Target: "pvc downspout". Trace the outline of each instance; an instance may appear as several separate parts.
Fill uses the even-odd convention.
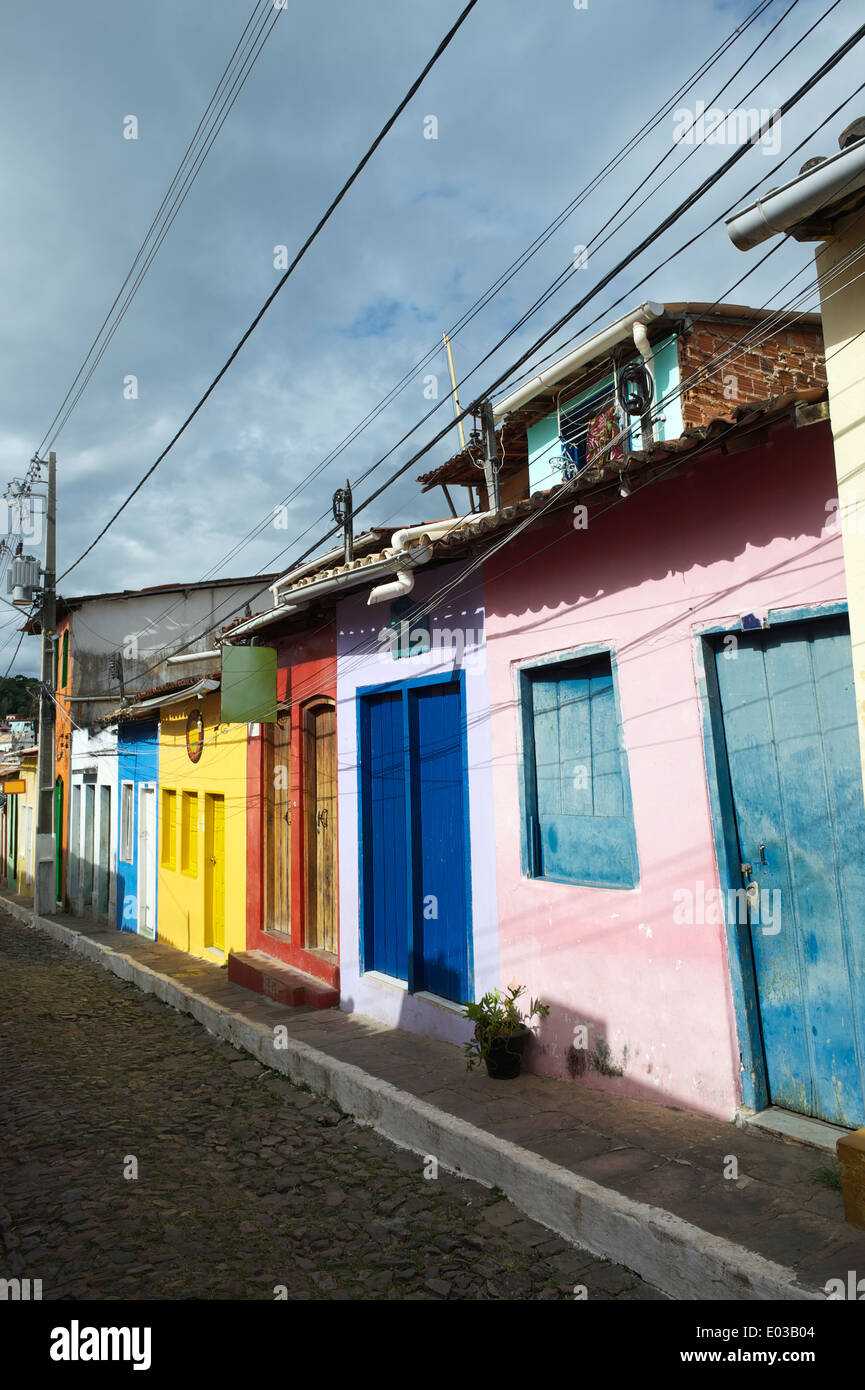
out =
[[[645,325],[641,320],[633,324],[633,339],[636,347],[643,359],[652,382],[654,398],[655,379],[654,366],[654,354],[648,336]]]
[[[368,596],[367,604],[371,605],[399,598],[411,592],[414,587],[414,571],[397,571],[394,580],[378,586],[371,590]]]
[[[404,528],[393,533],[391,547],[397,553],[409,551],[412,541],[426,537],[433,541],[446,535],[456,528],[468,522],[475,522],[497,516],[497,512],[493,510]],[[376,586],[369,592],[366,605],[370,606],[403,596],[411,592],[414,586],[414,569],[398,569],[393,581]],[[427,545],[420,550],[414,550],[412,557],[415,564],[426,563],[430,557],[430,550]]]
[[[815,168],[775,190],[725,222],[726,228],[732,243],[741,251],[750,250],[775,235],[784,233],[832,202],[837,195],[849,195],[865,185],[865,138],[853,143]]]
[[[666,310],[662,304],[649,301],[616,321],[493,406],[493,414],[496,421],[516,410],[541,391],[547,389],[576,369],[600,356],[633,334],[635,324],[645,325],[662,316]]]
[[[645,325],[642,321],[636,321],[633,326],[633,340],[643,360],[652,384],[652,400],[656,398],[654,363],[654,356]],[[651,407],[641,419],[641,447],[645,448],[653,442],[653,430],[651,420]]]

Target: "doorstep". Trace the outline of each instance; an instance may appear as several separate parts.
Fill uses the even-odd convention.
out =
[[[332,1008],[289,1007],[232,983],[224,969],[162,945],[74,918],[38,918],[0,893],[5,910],[184,1013],[261,1063],[263,1085],[303,1085],[420,1158],[436,1157],[440,1166],[500,1190],[523,1213],[591,1253],[619,1263],[678,1300],[825,1300],[827,1280],[865,1277],[865,1234],[844,1223],[842,1194],[834,1188],[838,1167],[829,1155],[783,1137],[577,1084],[526,1074],[508,1083],[466,1070],[461,1048]]]
[[[770,1106],[759,1112],[743,1108],[737,1112],[736,1123],[746,1130],[771,1132],[785,1139],[836,1155],[838,1140],[849,1136],[853,1131],[843,1128],[775,1106]]]
[[[260,950],[240,953],[230,953],[228,960],[228,977],[230,981],[276,1002],[292,1007],[307,1006],[314,1009],[336,1008],[339,1004],[339,991],[318,978],[277,961]]]

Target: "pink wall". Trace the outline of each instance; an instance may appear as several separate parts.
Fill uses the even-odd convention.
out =
[[[530,528],[484,567],[496,828],[496,860],[502,982],[517,978],[552,1006],[533,1053],[533,1070],[669,1105],[683,1105],[729,1120],[740,1102],[739,1059],[724,925],[676,925],[674,891],[719,888],[708,795],[695,637],[702,628],[737,620],[742,614],[842,600],[846,595],[839,533],[828,524],[826,504],[837,492],[828,425],[803,428],[779,427],[767,445],[727,457],[717,453],[695,459],[688,473],[648,486],[575,531],[568,511]],[[588,644],[604,644],[614,650],[639,854],[640,884],[633,890],[596,889],[530,879],[521,875],[515,664]],[[573,1050],[574,1026],[588,1024],[588,1049]]]

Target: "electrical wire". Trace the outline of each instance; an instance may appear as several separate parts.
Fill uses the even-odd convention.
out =
[[[75,568],[95,547],[155,471],[183,434],[205,404],[305,255],[396,122],[477,4],[479,0],[469,0],[460,15],[447,33],[345,182],[299,250],[271,293],[206,390],[164,449],[93,540],[77,558],[57,579],[62,579]]]
[[[261,0],[257,0],[249,17],[168,188],[129,269],[37,451],[39,455],[54,444],[76,406],[137,292],[172,224],[188,194],[281,12],[264,0],[264,17],[247,50],[236,67],[236,75],[231,79],[238,53],[245,45],[246,36],[254,20]],[[88,364],[158,225],[160,229],[153,245],[149,249],[143,265],[94,361],[87,371]],[[193,161],[189,162],[203,128],[228,78],[231,82],[228,93],[205,135],[200,149]],[[274,16],[270,28],[253,54],[252,50],[258,42],[270,14]],[[70,405],[65,409],[86,369],[87,374]]]
[[[488,389],[490,393],[505,380],[542,345],[546,343],[560,328],[566,322],[577,313],[609,283],[632,259],[649,245],[681,215],[683,211],[691,206],[722,178],[729,170],[749,149],[747,145],[735,151],[722,166],[711,174],[679,205],[677,209],[660,223],[641,243],[637,251],[630,254],[602,279],[587,295],[550,329],[510,368]],[[792,97],[788,98],[778,110],[778,116],[782,116],[792,109],[813,86],[830,72],[850,50],[865,34],[865,25],[863,25],[823,63],[809,81],[798,89]],[[386,483],[369,495],[359,507],[355,508],[355,514],[371,503],[388,486],[398,477],[414,464],[448,433],[454,422],[450,422],[444,429],[417,454],[407,461]],[[309,554],[333,535],[336,528],[334,528],[320,541],[305,553]],[[461,413],[460,418],[466,418],[471,412],[471,407]],[[92,544],[79,558],[75,563],[76,565],[92,547]],[[668,260],[679,254],[684,247],[680,247]],[[185,646],[191,645],[198,638],[193,638]],[[690,245],[697,238],[693,238],[685,245]],[[65,576],[74,565],[64,572]],[[300,556],[301,561],[306,556]],[[127,501],[131,500],[132,493]],[[758,184],[764,180],[760,179]]]
[[[450,399],[451,397],[450,392],[449,395],[441,400],[438,405],[434,407],[414,426],[405,434],[402,437],[391,449],[362,474],[355,484],[356,487],[358,482],[362,481],[369,476],[373,472],[405,442],[419,428],[439,409],[446,399]],[[772,172],[773,177],[777,174],[777,170],[785,164],[789,159],[793,158],[798,151],[810,140],[811,140],[816,133],[832,119],[837,115],[840,110],[854,98],[863,87],[865,87],[865,83],[863,83],[857,91],[843,101],[836,107],[834,111],[829,114],[815,131],[810,132],[808,136],[795,147],[779,164],[775,166]],[[685,247],[680,247],[678,251],[674,252],[672,256],[668,257],[666,261],[661,264],[665,265],[684,249],[691,244],[712,227],[716,225],[734,206],[742,200],[742,197],[746,197],[758,187],[769,175],[764,175],[761,179],[757,180],[755,184],[743,195],[736,199],[733,204],[705,227],[702,232],[698,233],[696,237],[692,238],[690,242],[685,243]],[[814,24],[812,24],[805,34],[801,36],[799,40],[788,49],[781,59],[777,60],[773,66],[769,71],[771,74],[780,64],[783,61],[810,35],[814,28],[826,18],[841,0],[834,0],[834,2],[818,19]],[[477,366],[473,368],[471,372],[464,377],[462,382],[457,383],[457,389],[467,381],[469,375],[473,375],[475,371],[479,369],[480,365],[483,365],[495,351],[507,341],[514,331],[512,328],[486,355]],[[324,542],[335,534],[338,528],[334,528],[329,531],[327,535],[314,545],[302,555],[298,559],[296,563],[300,563],[320,544],[324,544]],[[753,52],[746,61],[739,66],[725,85],[729,85],[729,81],[732,81],[742,70],[762,45],[762,42]],[[324,519],[328,514],[326,511],[322,516],[311,522],[304,532],[302,532],[300,537],[295,539],[291,544],[293,545],[297,539],[302,539],[304,535],[308,534],[309,530],[320,521]],[[536,301],[536,305],[531,308],[523,317],[524,318],[520,321],[524,323],[529,316],[537,309],[544,300],[542,296],[542,300]],[[287,549],[291,548],[291,545],[285,547],[275,556],[271,562],[271,566],[284,555]],[[793,7],[792,4],[780,19],[769,33],[773,32],[783,20]],[[601,318],[606,316],[609,312],[609,308],[601,312],[603,313],[597,316],[588,326],[591,326]],[[468,415],[469,411],[465,411],[455,419],[453,423],[457,424]],[[307,485],[306,481],[301,487],[295,489],[290,497],[297,496],[298,491],[302,490],[302,487]],[[735,283],[738,285],[752,272],[748,271]],[[800,91],[794,99],[791,99],[791,106],[801,96],[803,88]],[[232,553],[233,554],[239,553],[239,549],[243,548],[244,541],[237,547],[235,549]],[[712,100],[714,101],[718,99],[724,88],[722,87]],[[429,447],[433,447],[443,435],[439,435],[432,443]],[[322,464],[314,472],[312,476],[314,477],[319,472],[324,465]],[[420,456],[416,455],[413,460],[410,460],[407,466],[411,466],[411,464],[417,460]],[[623,203],[618,211],[621,211],[627,204],[630,198]],[[634,288],[637,288],[649,276],[645,276]],[[601,229],[602,231],[609,226],[610,218]],[[177,606],[176,603],[165,612],[171,612]],[[743,100],[748,98],[747,97],[754,89],[753,87],[743,98]],[[581,333],[585,331],[586,326],[584,326],[576,336],[580,336]],[[741,154],[747,152],[747,145],[742,148]],[[627,296],[621,296],[615,303],[617,304],[621,302],[621,299]],[[624,220],[628,221],[633,214],[633,212]],[[764,74],[760,81],[763,81],[768,74]],[[335,455],[330,455],[325,462],[327,462]],[[257,529],[261,530],[264,523],[261,523]],[[596,240],[600,232],[591,240]],[[265,519],[268,521],[272,519],[272,516]],[[689,156],[689,155],[682,162],[683,165]],[[401,472],[405,472],[405,466],[401,471]],[[288,499],[284,499],[283,506]],[[541,360],[548,360],[549,354],[548,357]],[[254,531],[248,535],[254,534],[256,532]],[[211,574],[212,570],[206,573]],[[618,212],[612,216],[617,216]],[[768,256],[763,258],[768,260]],[[438,344],[435,349],[438,350]],[[534,348],[529,351],[533,352]],[[663,164],[663,160],[659,162]],[[623,221],[620,225],[624,225]],[[659,164],[654,167],[659,167]],[[654,274],[654,271],[649,273]],[[560,349],[555,350],[560,352]],[[630,261],[631,257],[627,259]],[[357,507],[355,511],[359,510]],[[656,188],[653,192],[657,191]],[[312,480],[308,479],[307,482]],[[659,188],[662,185],[658,185]],[[771,252],[767,254],[773,254]],[[394,476],[400,476],[398,474]],[[651,194],[647,196],[652,196]],[[661,267],[656,267],[657,269]],[[639,205],[643,206],[644,204]]]

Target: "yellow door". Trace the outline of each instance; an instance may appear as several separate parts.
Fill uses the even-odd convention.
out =
[[[224,843],[225,828],[223,796],[207,794],[205,798],[205,946],[225,950],[225,866]]]

